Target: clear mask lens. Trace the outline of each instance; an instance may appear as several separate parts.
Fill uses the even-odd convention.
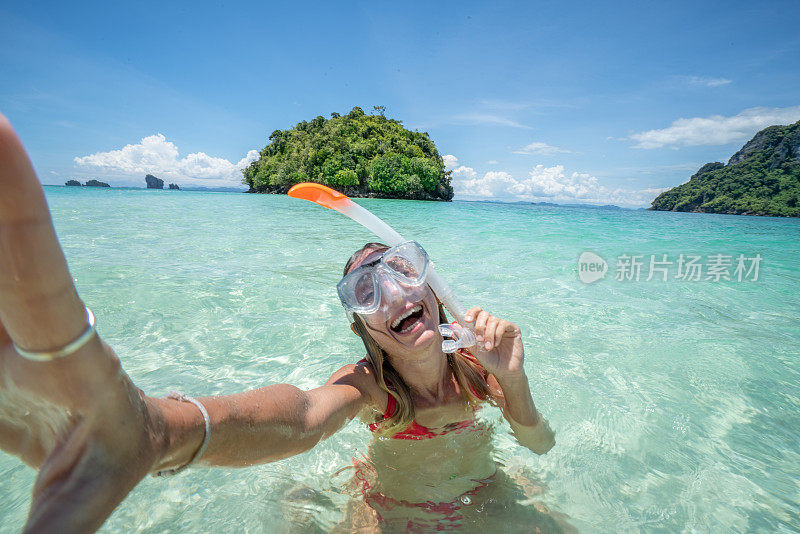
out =
[[[399,292],[399,297],[404,297],[410,300],[424,296],[424,290],[418,289],[424,285],[427,272],[428,258],[421,246],[415,242],[407,242],[388,249],[377,262],[359,267],[348,274],[338,283],[337,290],[344,306],[351,312],[370,314],[377,312],[381,305],[382,292]]]

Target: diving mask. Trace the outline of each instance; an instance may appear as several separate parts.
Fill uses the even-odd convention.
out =
[[[426,291],[425,283],[429,261],[427,253],[417,242],[408,241],[387,249],[378,259],[360,266],[344,276],[337,286],[339,297],[348,314],[357,313],[364,315],[374,314],[381,310],[383,301],[382,294],[387,291],[396,291],[405,299],[414,301],[423,299]]]

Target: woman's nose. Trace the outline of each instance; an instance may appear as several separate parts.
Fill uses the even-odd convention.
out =
[[[389,276],[382,276],[379,282],[382,298],[387,303],[392,302],[404,296],[405,292],[395,279]]]
[[[399,299],[404,298],[407,292],[405,288],[392,276],[383,269],[378,269],[378,282],[380,289],[382,302],[385,304],[394,302]]]

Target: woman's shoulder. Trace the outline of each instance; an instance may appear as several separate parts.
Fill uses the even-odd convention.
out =
[[[335,372],[327,382],[328,384],[345,382],[357,388],[365,396],[367,401],[375,410],[384,411],[387,405],[387,394],[378,386],[376,371],[370,362],[365,358],[355,363],[345,365]]]

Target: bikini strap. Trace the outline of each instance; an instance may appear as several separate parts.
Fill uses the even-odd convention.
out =
[[[396,401],[393,395],[387,393],[388,397],[387,407],[383,417],[387,419],[394,415],[396,408]]]

